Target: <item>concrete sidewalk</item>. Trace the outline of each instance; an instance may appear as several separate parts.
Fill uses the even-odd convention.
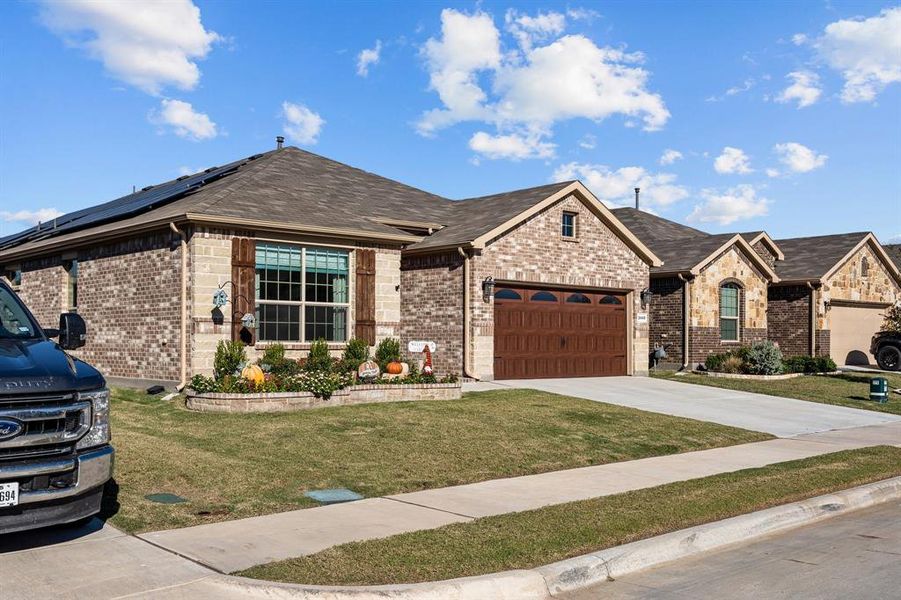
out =
[[[310,554],[341,543],[377,538],[410,531],[435,528],[480,517],[533,509],[549,505],[602,496],[674,482],[819,455],[849,449],[888,443],[901,446],[901,422],[850,430],[827,432],[804,436],[610,464],[396,495],[342,504],[139,535],[142,539],[223,572],[232,572],[271,561]]]
[[[528,388],[660,413],[769,433],[778,437],[792,437],[807,434],[896,422],[901,422],[901,416],[861,409],[857,409],[787,398],[646,377],[603,377],[605,378],[545,379],[471,383],[464,385],[464,392],[511,388]]]

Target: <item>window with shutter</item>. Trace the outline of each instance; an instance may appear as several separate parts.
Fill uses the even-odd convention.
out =
[[[241,320],[245,314],[255,314],[256,260],[256,247],[255,240],[246,238],[232,238],[232,280],[233,286],[232,311],[232,339],[241,341],[248,345],[254,345],[256,336],[253,331],[244,327]]]

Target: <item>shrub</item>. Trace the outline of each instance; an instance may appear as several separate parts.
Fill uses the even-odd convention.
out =
[[[193,377],[189,383],[188,387],[199,393],[219,392],[219,385],[214,378],[198,374]]]
[[[728,353],[723,353],[709,354],[705,360],[705,368],[709,371],[718,372],[722,372],[724,363],[731,354],[727,352]]]
[[[315,372],[332,373],[334,369],[334,361],[330,355],[328,343],[324,339],[320,338],[312,343],[310,349],[309,354],[303,368],[308,372]]]
[[[745,364],[748,373],[762,375],[771,375],[781,373],[782,369],[782,354],[778,347],[771,341],[763,341],[753,344],[748,351]]]
[[[746,366],[744,362],[738,355],[731,353],[727,353],[721,365],[720,372],[737,374],[744,373],[746,369]]]
[[[280,376],[286,376],[295,374],[300,371],[300,367],[297,361],[286,357],[284,344],[277,343],[267,347],[262,356],[257,362],[264,372]]]
[[[341,360],[341,370],[346,372],[357,371],[361,364],[369,359],[369,347],[366,341],[356,338],[352,338],[347,344]]]
[[[225,377],[237,375],[239,370],[247,361],[245,348],[242,342],[238,341],[223,341],[218,342],[214,360],[214,374],[216,379],[220,380]]]
[[[827,356],[820,356],[815,358],[817,365],[817,372],[825,373],[826,372],[833,372],[837,370],[837,366],[835,362],[831,357]]]
[[[400,361],[400,357],[401,350],[400,341],[396,338],[385,338],[379,342],[375,352],[375,360],[382,371],[385,371],[387,364],[391,362]]]
[[[885,317],[881,329],[884,331],[896,331],[901,332],[901,303],[897,303],[886,311]]]
[[[837,367],[834,361],[829,356],[793,356],[783,360],[784,371],[790,373],[822,373],[835,371]]]

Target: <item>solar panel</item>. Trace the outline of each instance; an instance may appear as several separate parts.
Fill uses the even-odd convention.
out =
[[[133,216],[168,203],[195,191],[212,182],[232,174],[245,164],[264,155],[257,154],[219,167],[213,167],[192,175],[185,176],[160,184],[146,187],[139,191],[96,206],[72,212],[59,217],[54,220],[15,234],[0,238],[0,250],[7,249],[27,242],[63,234],[106,222]]]

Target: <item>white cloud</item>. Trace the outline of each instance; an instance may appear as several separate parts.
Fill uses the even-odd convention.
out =
[[[686,219],[690,222],[713,223],[721,225],[728,225],[739,220],[768,215],[770,200],[757,195],[757,191],[752,185],[742,184],[723,191],[705,189],[701,191],[702,203],[695,206],[692,212]]]
[[[727,89],[722,95],[716,96],[711,96],[705,99],[708,102],[720,102],[728,97],[737,95],[749,91],[757,84],[757,80],[753,78],[747,78],[739,85],[733,86]]]
[[[513,9],[509,9],[505,15],[505,22],[506,28],[516,39],[522,49],[526,51],[531,49],[534,43],[547,40],[563,33],[566,25],[566,18],[563,14],[555,12],[539,13],[534,16],[519,13]]]
[[[425,112],[417,124],[420,135],[431,135],[443,128],[465,121],[476,121],[495,126],[497,135],[539,136],[545,144],[552,135],[555,122],[577,118],[586,118],[598,122],[616,114],[642,123],[645,130],[661,129],[670,116],[661,97],[646,90],[649,73],[640,66],[643,55],[609,47],[599,47],[582,35],[559,36],[566,21],[559,13],[538,14],[535,18],[509,11],[507,27],[513,30],[518,42],[517,48],[504,51],[500,33],[490,15],[480,11],[470,15],[446,8],[442,13],[442,33],[440,38],[430,38],[422,49],[429,70],[431,88],[438,93],[442,106]]]
[[[573,162],[558,166],[551,177],[555,181],[580,180],[605,204],[619,206],[632,206],[634,202],[634,187],[641,188],[641,202],[654,206],[666,206],[688,197],[688,191],[685,187],[677,184],[675,175],[668,173],[649,173],[643,167],[631,166],[612,170],[604,165],[581,164]]]
[[[567,9],[566,16],[575,21],[584,20],[590,22],[602,15],[600,13],[592,9],[587,9],[583,7],[579,7],[575,8],[571,8]]]
[[[532,158],[550,158],[554,156],[555,144],[540,141],[540,137],[536,135],[524,135],[514,134],[493,136],[481,131],[474,134],[469,142],[469,147],[474,151],[490,159],[507,159],[518,160]]]
[[[871,102],[889,84],[901,82],[901,6],[881,10],[879,15],[865,19],[857,18],[840,20],[827,25],[822,36],[817,39],[813,46],[831,67],[841,72],[845,80],[841,96],[843,103]]]
[[[720,155],[714,161],[714,168],[717,173],[724,174],[747,174],[753,172],[750,166],[749,158],[742,149],[726,146]]]
[[[151,112],[149,119],[154,124],[171,127],[174,133],[180,137],[196,141],[215,138],[218,134],[217,126],[206,114],[195,111],[190,103],[179,100],[169,99],[163,99],[159,109]]]
[[[363,77],[367,77],[370,65],[377,65],[380,60],[380,53],[382,48],[382,44],[380,40],[376,40],[375,46],[370,49],[364,49],[358,54],[357,61],[357,74]]]
[[[13,212],[9,211],[0,211],[0,217],[6,222],[15,222],[22,223],[33,226],[39,223],[45,223],[65,214],[54,208],[41,208],[33,211],[25,210],[21,210]]]
[[[91,56],[101,61],[111,76],[152,94],[159,94],[164,86],[174,86],[186,90],[195,89],[201,75],[195,61],[205,58],[210,51],[214,42],[222,40],[217,33],[205,29],[201,21],[200,9],[189,0],[172,0],[160,2],[150,0],[112,1],[70,0],[65,2],[44,1],[41,13],[42,22],[72,45],[85,49]]]
[[[776,178],[780,176],[781,174],[779,170],[774,168],[767,168],[765,171],[766,175],[771,178]]]
[[[281,115],[284,120],[283,127],[285,134],[290,140],[300,144],[311,145],[316,144],[325,121],[321,116],[303,105],[284,101],[282,105],[282,111]]]
[[[819,76],[815,73],[808,71],[796,71],[788,74],[786,77],[794,82],[786,88],[776,97],[776,101],[782,103],[787,103],[797,101],[797,108],[803,108],[812,105],[817,102],[822,93],[819,80]]]
[[[794,142],[789,142],[775,145],[774,150],[779,157],[780,162],[793,172],[800,173],[808,172],[823,167],[829,156],[822,154],[818,154],[811,149],[801,144]]]
[[[794,45],[799,46],[803,45],[808,42],[808,35],[801,33],[797,33],[792,36],[791,40]]]
[[[683,158],[683,154],[676,150],[670,149],[666,149],[661,156],[658,162],[662,165],[669,165]]]
[[[579,140],[579,146],[585,149],[594,149],[597,144],[597,139],[595,135],[591,134],[586,134]]]

